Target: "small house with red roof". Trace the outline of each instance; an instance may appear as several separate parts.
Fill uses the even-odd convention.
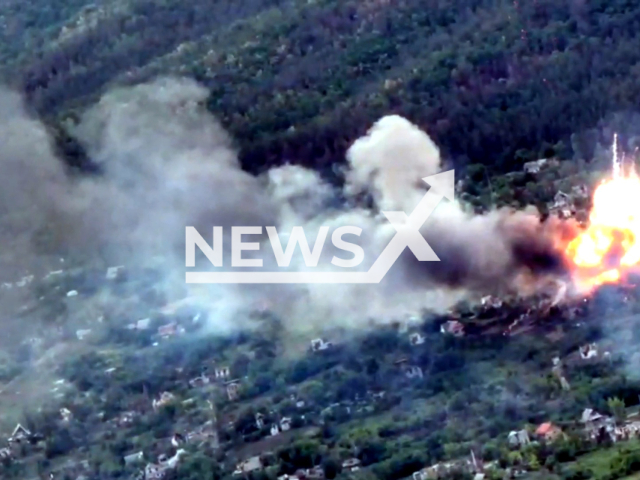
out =
[[[559,438],[563,433],[561,429],[555,425],[550,422],[545,422],[538,427],[535,432],[536,436],[547,442],[552,442]]]

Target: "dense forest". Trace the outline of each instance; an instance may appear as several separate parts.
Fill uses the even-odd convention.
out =
[[[112,84],[136,82],[167,73],[194,76],[210,88],[209,107],[239,141],[244,165],[253,171],[289,160],[315,166],[322,170],[342,160],[346,147],[382,114],[400,113],[427,130],[457,164],[482,163],[498,171],[512,170],[528,159],[554,153],[564,156],[581,149],[579,134],[610,114],[635,108],[640,95],[638,33],[640,29],[640,4],[627,0],[510,1],[490,0],[417,1],[389,2],[385,0],[352,1],[320,0],[309,2],[275,0],[215,1],[156,1],[102,2],[88,7],[78,0],[66,2],[62,8],[41,0],[29,3],[12,2],[3,7],[5,25],[0,50],[6,76],[25,91],[34,108],[55,123],[92,100]]]

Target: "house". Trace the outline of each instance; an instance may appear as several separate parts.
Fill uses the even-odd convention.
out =
[[[559,206],[567,206],[571,205],[572,201],[571,196],[563,191],[559,191],[555,194],[554,199],[554,205]]]
[[[81,329],[76,331],[76,335],[77,339],[81,341],[87,337],[91,332],[91,329]]]
[[[584,426],[585,433],[589,438],[593,439],[597,438],[603,428],[606,432],[611,434],[615,426],[615,420],[609,416],[602,415],[590,408],[586,408],[582,413],[580,421]]]
[[[385,398],[386,392],[384,391],[381,391],[377,392],[372,392],[371,394],[372,398],[376,399],[377,400],[381,400]]]
[[[113,267],[109,267],[107,270],[105,277],[108,280],[112,280],[116,279],[124,268],[124,266],[115,266]]]
[[[248,473],[259,470],[263,468],[262,460],[261,460],[260,456],[254,456],[237,465],[236,469],[233,473],[233,475],[240,475]]]
[[[332,347],[332,343],[324,340],[325,339],[319,338],[317,339],[311,340],[311,350],[315,352],[319,351],[323,351],[328,349]]]
[[[519,431],[511,431],[508,436],[508,442],[510,446],[519,448],[527,445],[531,443],[527,430],[523,429]]]
[[[583,412],[581,416],[581,422],[586,426],[591,425],[596,426],[603,422],[603,421],[608,418],[598,413],[594,410],[590,408],[586,408]]]
[[[499,308],[503,305],[503,301],[500,299],[496,297],[490,295],[483,297],[481,300],[481,304],[483,307],[492,308]]]
[[[183,449],[178,449],[173,457],[170,458],[165,461],[162,462],[162,465],[172,469],[176,468],[182,456],[186,455],[187,452]]]
[[[592,343],[580,347],[579,350],[581,358],[585,360],[595,358],[598,356],[598,350],[597,345],[596,343]]]
[[[29,275],[22,278],[22,279],[17,282],[16,281],[16,286],[19,287],[23,287],[29,284],[34,280],[34,276],[33,275]]]
[[[572,206],[571,195],[564,193],[561,189],[553,196],[553,206],[557,208],[567,207]]]
[[[176,448],[184,444],[185,442],[185,437],[178,433],[175,433],[172,438],[171,441],[172,446]]]
[[[229,367],[223,366],[225,367],[221,367],[215,368],[214,373],[215,378],[219,380],[224,380],[230,376],[230,371]]]
[[[289,431],[291,428],[291,418],[287,417],[283,417],[285,418],[282,418],[279,425],[282,432]]]
[[[573,204],[572,199],[569,195],[559,190],[554,197],[553,205],[552,203],[549,207],[550,214],[555,214],[563,218],[568,218],[574,214],[574,208]]]
[[[544,167],[545,167],[548,161],[547,159],[539,159],[539,160],[527,162],[528,163],[524,163],[523,168],[526,173],[535,174],[539,173],[542,169]]]
[[[31,440],[32,436],[33,436],[31,432],[20,424],[17,424],[13,431],[12,435],[7,439],[9,443],[23,443]]]
[[[171,393],[166,391],[161,394],[160,398],[156,400],[154,399],[152,403],[153,409],[156,410],[175,401],[175,396]]]
[[[640,436],[640,422],[637,421],[633,422],[629,422],[621,427],[615,427],[616,438],[614,438],[614,442],[616,440],[623,439],[628,440],[628,439]]]
[[[421,368],[417,366],[410,366],[406,365],[408,366],[403,367],[404,373],[407,378],[411,379],[415,378],[419,378],[422,379],[423,377],[423,372]]]
[[[134,325],[136,330],[146,330],[150,327],[151,320],[150,318],[139,319]]]
[[[309,469],[300,470],[296,471],[295,475],[298,479],[303,480],[323,480],[325,477],[323,468],[317,465],[316,467]]]
[[[416,333],[412,333],[409,337],[410,342],[412,346],[421,345],[425,343],[426,339],[424,336],[417,332]]]
[[[239,380],[232,380],[232,381],[226,383],[226,390],[229,401],[233,401],[237,399],[239,395],[239,390],[240,384]]]
[[[441,325],[440,330],[442,334],[447,334],[459,337],[464,335],[464,326],[459,321],[455,320],[449,320]]]
[[[562,208],[551,208],[550,213],[557,216],[558,218],[563,219],[568,219],[573,217],[575,213],[573,209],[566,207]]]
[[[144,480],[158,480],[163,478],[167,475],[169,471],[175,469],[177,466],[181,457],[186,453],[184,449],[179,449],[173,457],[167,459],[165,454],[158,457],[158,462],[154,464],[147,464],[144,471]]]
[[[429,467],[424,468],[412,474],[412,480],[426,480],[436,478],[438,477],[437,469],[438,465],[436,465]]]
[[[472,460],[465,458],[456,460],[443,462],[427,467],[417,472],[414,472],[412,476],[414,480],[422,480],[435,479],[449,476],[455,473],[472,473],[474,470],[474,465]]]
[[[127,426],[131,424],[134,420],[136,416],[136,413],[132,411],[128,411],[123,413],[116,419],[116,421],[117,425],[121,427]]]
[[[129,465],[144,461],[144,455],[142,451],[135,453],[124,456],[124,459],[125,465]]]
[[[190,387],[195,388],[201,388],[211,383],[211,381],[209,377],[205,375],[203,375],[189,380],[189,383]]]
[[[71,420],[72,416],[72,415],[71,411],[66,408],[62,408],[61,407],[60,412],[62,419],[63,422],[67,423]]]
[[[581,185],[576,185],[571,187],[572,195],[573,197],[582,198],[588,198],[589,194],[588,192],[588,188],[583,184],[579,184]]]
[[[543,440],[547,442],[552,442],[559,438],[559,437],[563,435],[562,430],[558,427],[554,425],[550,422],[545,422],[539,426],[536,430],[535,434]]]
[[[165,477],[169,469],[167,465],[153,464],[147,464],[144,470],[144,480],[160,480]]]
[[[159,336],[165,339],[175,335],[184,333],[184,328],[179,326],[176,322],[171,322],[171,323],[158,327],[157,333]]]
[[[457,473],[469,474],[482,473],[484,472],[484,466],[482,460],[477,459],[473,451],[471,451],[470,457],[465,457],[454,460],[442,462],[413,473],[413,480],[423,480],[447,477]]]
[[[361,463],[359,459],[355,458],[351,458],[346,460],[342,463],[342,467],[343,471],[352,472],[354,472],[360,469],[360,465]]]
[[[212,420],[211,420],[198,427],[194,430],[188,433],[186,437],[186,441],[190,443],[200,443],[209,442],[214,448],[218,448],[218,435]]]
[[[270,428],[270,432],[271,436],[275,436],[279,434],[281,432],[289,431],[291,428],[291,419],[287,417],[285,417],[278,423],[280,424],[273,424]]]
[[[562,363],[559,357],[554,357],[553,362],[552,371],[553,375],[557,377],[563,390],[569,391],[571,387],[565,376],[564,376]]]

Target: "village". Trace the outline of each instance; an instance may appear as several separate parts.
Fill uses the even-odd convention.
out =
[[[153,281],[134,281],[142,275],[121,265],[93,272],[57,270],[40,279],[29,276],[2,285],[0,291],[37,288],[42,297],[63,304],[65,322],[47,325],[46,334],[27,337],[15,352],[28,352],[25,362],[45,371],[39,387],[47,396],[46,408],[19,413],[0,450],[0,459],[6,478],[72,480],[118,478],[148,480],[173,479],[196,461],[206,463],[219,477],[330,480],[338,476],[364,475],[383,466],[394,450],[368,444],[374,439],[384,445],[380,434],[350,440],[351,430],[390,415],[400,416],[430,398],[422,420],[393,421],[385,428],[405,433],[389,434],[390,438],[407,438],[421,453],[392,475],[398,479],[454,478],[458,474],[477,480],[520,477],[543,468],[530,458],[532,449],[547,448],[580,439],[584,451],[637,439],[640,426],[637,404],[608,395],[593,404],[581,396],[588,378],[608,378],[621,366],[620,345],[600,332],[598,322],[603,311],[599,295],[565,300],[563,282],[552,284],[548,292],[533,298],[480,297],[474,305],[462,305],[441,316],[421,311],[353,338],[338,330],[296,340],[304,354],[284,363],[278,357],[286,348],[279,336],[278,319],[271,315],[267,304],[247,307],[262,324],[255,333],[229,338],[210,337],[205,331],[208,312],[193,295],[169,302],[153,291]],[[519,412],[499,427],[478,418],[461,429],[454,426],[468,417],[467,409],[449,389],[470,387],[481,392],[497,381],[501,392],[519,391]],[[582,183],[566,193],[559,190],[548,206],[550,214],[566,217],[584,214],[588,190]],[[486,364],[490,349],[506,350],[515,358],[527,351],[529,356],[472,379],[462,369]],[[633,291],[619,285],[617,311],[626,328],[633,328],[638,299]],[[0,388],[0,405],[8,395],[19,405],[29,390],[19,375]],[[74,354],[50,365],[41,360],[62,345]],[[493,410],[493,396],[487,393],[476,393],[477,409]],[[95,291],[109,292],[111,310],[94,307]],[[565,402],[573,414],[551,415],[539,411],[541,402],[551,411]],[[554,162],[545,160],[525,165],[526,174],[536,174]],[[304,457],[296,449],[312,444],[318,452]],[[41,306],[26,305],[24,315],[41,315]],[[523,374],[536,387],[519,385],[515,379]],[[494,442],[492,452],[470,434]],[[411,423],[430,425],[429,436]],[[436,438],[454,427],[447,440],[428,440]]]
[[[224,439],[232,438],[239,429],[254,432],[248,436],[250,449],[261,453],[237,461],[230,474],[243,476],[270,468],[264,460],[265,455],[290,441],[300,432],[313,436],[325,426],[327,417],[338,415],[350,418],[364,418],[385,409],[386,391],[370,391],[351,400],[322,404],[312,403],[292,390],[281,409],[263,409],[252,414],[253,426],[247,427],[247,418],[238,418],[235,405],[243,402],[243,392],[249,380],[227,365],[215,362],[210,366],[199,364],[200,374],[187,378],[185,368],[177,368],[173,376],[173,389],[159,392],[155,396],[146,392],[131,400],[131,407],[109,417],[102,411],[96,411],[96,418],[83,420],[97,439],[114,431],[133,429],[144,415],[163,416],[167,410],[185,412],[188,418],[173,417],[171,435],[155,441],[151,450],[123,452],[121,461],[126,469],[140,468],[138,477],[145,480],[166,478],[194,450],[219,451],[224,448]],[[419,365],[412,362],[418,351],[428,349],[432,341],[429,334],[422,329],[422,318],[414,316],[394,325],[396,335],[408,348],[407,353],[392,361],[394,373],[410,384],[422,381],[428,373]],[[636,438],[640,424],[633,415],[621,418],[599,414],[589,407],[568,427],[574,432],[579,430],[587,441],[602,442],[604,437],[616,442]],[[173,342],[198,332],[186,333],[190,323],[196,323],[203,314],[190,312],[189,316],[179,315],[169,322],[159,322],[153,331],[150,318],[123,325],[122,331],[147,332],[151,350],[161,343]],[[46,449],[47,437],[18,423],[0,451],[4,464],[18,463],[30,459]],[[592,342],[582,345],[562,360],[558,357],[552,359],[549,369],[561,390],[571,391],[564,365],[574,370],[582,365],[612,361],[610,352]],[[481,454],[471,450],[471,456],[438,463],[418,470],[411,475],[416,480],[442,477],[458,471],[474,474],[476,479],[485,478],[486,472],[499,467],[496,461],[483,461]],[[543,422],[539,425],[502,433],[501,441],[512,450],[526,447],[534,442],[553,443],[565,435],[562,428],[551,422]],[[544,316],[549,314],[549,299],[538,304],[538,310],[527,313],[538,320],[527,331],[535,328],[550,331],[547,335],[558,334],[558,324],[570,329],[567,320],[574,321],[588,310],[587,305],[565,307],[559,311],[565,315],[561,322],[545,323]],[[486,336],[486,330],[468,334],[465,330],[466,319],[459,317],[436,323],[436,335],[461,341],[470,336]],[[69,478],[70,471],[77,475],[73,478],[91,478],[89,459],[79,459],[71,465],[66,464],[51,472],[51,478]],[[335,355],[340,351],[341,344],[323,337],[309,340],[307,355],[325,357]],[[480,303],[476,315],[484,318],[500,313],[506,303],[486,296]],[[280,475],[278,479],[323,479],[323,469],[316,466]],[[56,424],[63,427],[76,422],[73,404],[60,407]],[[342,459],[341,468],[343,472],[355,472],[364,467],[356,456]],[[170,317],[189,304],[189,299],[161,308],[164,317]],[[56,396],[61,403],[70,399],[62,387],[66,380],[54,380]],[[102,374],[108,383],[110,378],[116,381],[119,369],[105,364]],[[526,466],[513,465],[504,472],[512,477],[526,471]],[[75,342],[88,341],[90,328],[77,331]],[[502,337],[513,328],[507,323],[505,332],[494,332]],[[198,414],[192,420],[188,412],[196,410]],[[197,417],[200,423],[191,423]]]

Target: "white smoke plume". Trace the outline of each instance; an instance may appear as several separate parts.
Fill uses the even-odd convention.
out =
[[[17,242],[3,252],[24,271],[43,256],[32,244],[37,232],[50,232],[50,249],[70,255],[93,253],[93,260],[138,265],[161,265],[166,276],[162,286],[169,300],[184,294],[184,226],[195,226],[201,233],[211,232],[213,226],[277,226],[285,244],[291,226],[303,226],[311,249],[320,226],[361,226],[362,234],[358,241],[367,255],[360,269],[366,271],[396,232],[377,212],[381,210],[404,210],[409,215],[428,187],[421,179],[441,171],[440,151],[426,133],[399,116],[382,117],[365,137],[356,140],[347,155],[349,167],[344,193],[349,198],[365,192],[374,197],[374,209],[348,206],[329,208],[337,193],[315,172],[291,165],[270,170],[263,179],[242,172],[232,141],[203,105],[208,91],[190,80],[163,78],[147,84],[111,91],[84,114],[73,132],[102,171],[100,175],[73,181],[66,177],[61,161],[52,154],[49,137],[40,123],[26,115],[16,94],[0,94],[0,125],[2,181],[0,229]],[[379,285],[209,286],[191,291],[212,307],[211,329],[222,331],[249,326],[240,313],[268,301],[290,330],[317,329],[332,326],[360,328],[377,321],[394,321],[421,308],[443,311],[467,295],[513,287],[516,277],[535,277],[559,267],[552,240],[556,227],[540,223],[536,215],[496,211],[480,217],[467,213],[455,202],[442,203],[425,225],[423,233],[442,261],[419,263],[408,250]],[[328,267],[332,255],[346,257],[327,242],[320,263]],[[295,255],[290,270],[304,270],[301,255]],[[272,248],[263,236],[263,253]],[[273,259],[267,258],[265,266],[273,266]]]
[[[411,212],[427,189],[422,178],[436,174],[441,171],[441,159],[439,149],[428,135],[403,117],[393,115],[384,117],[374,124],[366,136],[356,140],[348,151],[347,158],[350,168],[347,177],[346,192],[352,195],[368,189],[380,210],[401,211]]]

